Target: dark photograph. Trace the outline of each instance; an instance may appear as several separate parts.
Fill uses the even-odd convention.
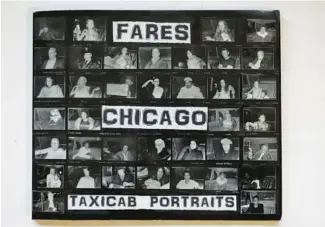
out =
[[[87,76],[89,77],[83,76],[69,76],[69,97],[72,98],[102,98],[102,80],[103,78],[99,76]]]
[[[36,174],[36,187],[39,188],[63,188],[64,178],[64,165],[53,165],[39,164],[35,166]]]
[[[208,56],[208,69],[227,69],[225,70],[232,69],[240,69],[241,67],[241,63],[239,47],[235,46],[231,46],[225,47],[219,46],[217,47],[211,47],[207,48]]]
[[[222,191],[237,191],[238,189],[238,169],[236,168],[216,167],[210,167],[206,169],[205,182],[205,190]]]
[[[142,69],[171,69],[172,67],[171,59],[172,59],[171,55],[172,55],[171,51],[171,47],[140,47],[139,50],[139,68]]]
[[[73,18],[73,41],[97,41],[97,42],[106,40],[106,19],[103,17],[76,17],[78,18]]]
[[[126,166],[113,166],[115,167],[109,166],[103,166],[102,169],[102,185],[104,188],[113,189],[134,189],[135,187],[135,169],[134,167]]]
[[[265,214],[267,215],[276,213],[276,192],[274,191],[242,191],[241,194],[241,213],[244,214]]]
[[[152,189],[165,190],[170,189],[170,168],[165,166],[148,166],[150,167],[144,166],[140,166],[142,167],[137,167],[137,188],[148,189]]]
[[[33,212],[43,212],[60,213],[64,213],[64,209],[65,205],[64,200],[64,194],[61,192],[41,191],[33,191],[33,207],[32,205]]]
[[[101,188],[101,184],[100,177],[101,177],[100,168],[97,164],[93,166],[68,166],[68,179],[67,184],[70,189],[74,188],[81,189],[90,189]]]
[[[101,160],[102,141],[100,137],[69,137],[68,140],[68,158],[74,160],[84,160],[82,161],[89,160]]]
[[[203,77],[197,76],[194,77],[190,76],[173,76],[172,79],[172,97],[178,99],[204,99],[206,96],[207,90],[207,86],[206,77],[202,76]]]
[[[104,58],[104,69],[137,69],[137,49],[135,48],[130,49],[127,47],[105,47]]]
[[[60,41],[65,39],[66,23],[66,17],[38,17],[34,18],[34,33],[33,31],[34,40],[53,41]]]
[[[65,77],[63,76],[36,76],[38,77],[34,77],[34,98],[64,98],[65,96]]]
[[[239,99],[240,83],[239,79],[240,80],[238,76],[223,75],[217,76],[210,76],[208,79],[208,88],[209,98],[212,99]]]
[[[137,98],[137,77],[135,74],[122,72],[118,73],[112,72],[112,74],[107,76],[107,78],[105,78],[105,91],[104,98],[125,98],[132,99]]]
[[[239,160],[239,139],[237,138],[208,138],[207,141],[207,160]]]
[[[54,137],[48,136],[36,136],[34,142],[35,159],[66,159],[67,155],[66,153],[67,145],[66,139],[64,134],[60,135],[55,135]]]
[[[87,47],[79,46],[73,46],[69,48],[69,65],[70,69],[74,70],[81,69],[85,69],[89,70],[96,69],[102,69],[103,53],[103,47],[98,45],[99,46],[85,46]]]
[[[273,48],[259,48],[253,47],[255,48],[243,48],[243,67],[244,69],[263,70],[273,70],[274,68],[274,52]]]
[[[173,138],[172,141],[172,160],[206,160],[206,138],[190,138],[186,137],[184,138]]]
[[[276,21],[274,20],[260,19],[248,19],[247,22],[247,42],[275,42],[276,36]]]
[[[242,81],[242,98],[245,99],[267,100],[272,99],[276,99],[277,91],[276,77],[272,75],[250,74],[243,74]]]
[[[173,58],[172,56],[173,62],[173,69],[206,69],[206,52],[205,47],[201,47],[197,46],[198,47],[178,48],[173,48]]]
[[[243,164],[241,168],[241,183],[242,189],[263,189],[276,189],[276,173],[275,166],[267,165],[259,165]]]
[[[209,109],[208,116],[209,114],[208,125],[208,131],[239,131],[240,125],[240,109],[238,108],[222,108],[218,109]]]
[[[260,161],[275,161],[277,160],[278,152],[278,147],[277,138],[252,137],[245,137],[243,143],[244,143],[243,148],[243,160]]]
[[[102,152],[103,160],[114,161],[135,161],[136,159],[136,149],[137,145],[135,137],[127,136],[125,137],[113,137],[103,138],[103,147]]]
[[[149,136],[145,137],[138,137],[137,142],[137,160],[150,162],[161,161],[171,160],[171,140],[172,139],[164,137]]]
[[[50,47],[34,47],[34,57],[33,55],[34,70],[60,70],[65,69],[65,65],[66,53],[65,47],[61,46],[52,46]]]
[[[142,75],[138,77],[139,85],[141,86],[139,91],[141,100],[142,99],[169,99],[171,96],[171,84],[170,77],[169,75],[161,74],[155,73],[157,74],[142,74]]]
[[[203,190],[204,188],[205,171],[204,167],[175,167],[171,169],[173,172],[171,182],[172,182],[171,187],[175,189],[182,190]]]
[[[68,108],[68,130],[100,130],[101,128],[101,109],[99,108]]]
[[[234,42],[235,40],[235,36],[236,20],[232,19],[224,19],[204,18],[206,19],[201,19],[202,37],[202,41],[205,42]]]
[[[258,107],[254,108],[252,107],[250,108],[244,108],[244,127],[245,131],[252,132],[271,132],[276,131],[276,109],[272,107],[261,107],[263,108]]]
[[[34,108],[34,130],[65,130],[65,119],[66,111],[64,107],[55,107],[53,108]]]

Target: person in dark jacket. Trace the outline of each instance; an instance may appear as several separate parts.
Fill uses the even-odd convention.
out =
[[[263,204],[259,203],[259,198],[258,196],[254,196],[253,199],[253,203],[250,203],[250,205],[246,212],[246,213],[255,214],[264,214],[264,208]]]

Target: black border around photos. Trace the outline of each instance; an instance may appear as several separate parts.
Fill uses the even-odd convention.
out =
[[[34,69],[33,61],[33,76],[65,76],[65,98],[35,98],[34,79],[33,83],[33,117],[35,108],[54,107],[65,107],[65,130],[33,130],[33,148],[29,150],[32,156],[33,170],[32,191],[50,191],[62,193],[65,202],[64,213],[32,212],[32,219],[75,220],[217,220],[280,220],[282,215],[282,184],[281,107],[281,71],[280,40],[280,11],[237,11],[233,10],[225,11],[150,11],[87,11],[77,10],[75,11],[43,11],[34,13],[34,18],[45,17],[65,17],[65,40],[55,40],[51,41],[33,40],[33,47],[48,47],[56,45],[65,47],[65,68],[61,70],[44,70]],[[101,151],[101,160],[72,160],[68,158],[68,149],[66,160],[35,159],[35,136],[46,136],[53,137],[58,134],[64,136],[68,147],[69,137],[101,137],[103,150],[104,137],[127,137],[131,134],[136,140],[140,137],[157,137],[174,139],[178,137],[206,137],[205,154],[207,154],[207,138],[235,138],[239,140],[239,160],[198,160],[184,161],[166,160],[150,162],[137,160],[138,149],[137,147],[135,161],[124,161],[103,160],[103,151]],[[227,108],[239,108],[240,114],[239,131],[230,132],[153,130],[129,129],[125,130],[117,129],[102,129],[98,131],[84,131],[68,130],[68,109],[72,107],[81,108],[99,108],[103,105],[160,106],[206,106],[210,109]],[[78,189],[68,188],[68,166],[92,166],[100,168],[100,176],[102,176],[102,166],[130,166],[134,167],[141,166],[168,166],[171,171],[173,167],[200,167],[205,169],[209,167],[232,167],[238,169],[238,191],[222,192],[203,190],[192,191],[171,189],[167,190],[145,190],[137,188],[131,189],[108,189],[103,187],[95,189]],[[222,211],[173,211],[151,210],[73,211],[67,209],[67,200],[68,194],[117,195],[235,195],[237,199],[237,211],[228,212]],[[135,43],[114,43],[112,37],[112,21],[134,21],[175,22],[191,22],[191,44]],[[275,214],[241,214],[241,196],[243,191],[253,191],[241,189],[241,168],[243,164],[264,165],[270,165],[275,168],[276,178],[276,190],[255,190],[274,192],[276,196],[275,203]],[[116,69],[104,69],[104,60],[105,50],[102,51],[102,68],[89,70],[77,69],[71,70],[69,64],[70,46],[80,46],[127,47],[137,51],[137,69],[124,70]],[[175,47],[190,47],[193,46],[204,46],[206,55],[203,60],[208,64],[208,47],[239,47],[240,69],[205,69],[199,70],[173,69],[173,53]],[[254,74],[271,75],[276,77],[276,99],[264,100],[246,100],[242,98],[243,74]],[[73,17],[102,17],[106,24],[106,40],[99,42],[72,42]],[[243,160],[243,153],[244,147],[243,140],[247,137],[277,137],[277,160],[271,161],[251,161]],[[275,107],[276,130],[272,132],[245,132],[244,127],[244,108],[252,107]],[[235,42],[219,42],[203,41],[201,25],[202,19],[230,19],[235,21]],[[202,99],[172,99],[172,77],[177,76],[191,76],[194,82],[197,77],[206,78],[206,97]],[[89,77],[97,75],[103,78],[102,98],[69,98],[69,76],[84,76]],[[139,69],[139,47],[171,47],[171,69],[159,70],[152,70]],[[136,81],[137,98],[104,98],[106,78],[113,77],[121,73],[128,73],[135,75]],[[153,99],[146,97],[140,97],[140,90],[139,77],[158,74],[169,77],[170,85],[169,91],[170,99]],[[246,37],[248,19],[274,19],[276,26],[276,38],[275,42],[260,43],[247,42]],[[208,77],[213,76],[223,76],[225,79],[228,75],[232,77],[238,77],[239,85],[236,99],[222,100],[210,99]],[[244,69],[243,64],[243,48],[273,48],[274,70],[260,70]],[[63,188],[37,188],[36,166],[45,164],[64,165],[64,177]],[[135,184],[137,184],[137,172],[135,171]],[[172,141],[170,145],[172,155]],[[34,118],[32,124],[34,128]]]

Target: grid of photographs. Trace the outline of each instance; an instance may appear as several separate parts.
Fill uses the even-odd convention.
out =
[[[33,217],[66,219],[94,213],[75,213],[67,211],[66,194],[74,193],[140,195],[235,195],[237,199],[237,211],[208,214],[215,220],[227,214],[229,219],[277,219],[281,213],[281,123],[279,19],[273,13],[249,12],[235,13],[235,11],[205,14],[204,12],[188,13],[186,18],[193,23],[191,44],[113,43],[112,38],[112,20],[121,20],[117,13],[108,17],[109,12],[102,11],[98,14],[84,12],[42,12],[34,15],[33,79]],[[157,106],[208,106],[207,131],[148,130],[102,129],[102,105]],[[133,18],[141,19],[141,14],[134,13]],[[162,11],[160,21],[168,16]],[[155,21],[160,19],[150,16],[148,20]],[[197,215],[192,211],[183,215]],[[170,219],[163,214],[161,219]],[[204,220],[205,215],[196,217]]]

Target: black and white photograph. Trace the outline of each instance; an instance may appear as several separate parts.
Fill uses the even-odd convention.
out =
[[[204,167],[175,167],[171,169],[173,171],[171,179],[171,188],[173,188],[179,190],[203,190],[204,188],[205,176],[205,171]]]
[[[73,41],[92,41],[96,42],[105,41],[106,39],[106,18],[104,17],[77,17],[73,18],[73,26],[72,24],[73,29],[72,33],[73,37]]]
[[[74,189],[72,188],[81,189],[92,189],[101,188],[101,178],[100,167],[97,163],[97,165],[89,166],[68,166],[68,176],[67,185],[69,189]]]
[[[185,76],[173,76],[172,79],[172,97],[176,99],[203,99],[208,96],[207,95],[207,84],[206,77],[202,75],[198,76],[198,74],[194,75],[193,73],[193,75]]]
[[[216,76],[212,76],[208,77],[208,88],[209,98],[212,99],[239,99],[240,84],[240,80],[238,76],[224,75],[218,75]]]
[[[171,97],[171,85],[170,76],[162,73],[156,73],[154,74],[143,74],[138,77],[139,87],[140,85],[139,91],[139,95],[141,99],[170,99]]]
[[[34,30],[33,34],[34,40],[41,41],[62,41],[65,39],[66,25],[66,17],[38,17],[34,18]]]
[[[137,77],[135,73],[115,72],[111,72],[105,79],[105,91],[104,98],[120,98],[133,99],[137,98]]]
[[[202,39],[203,42],[234,42],[235,40],[236,19],[227,19],[207,18],[203,18],[205,19],[201,19]]]
[[[34,143],[35,159],[56,159],[65,160],[67,156],[67,143],[66,138],[64,134],[57,134],[54,136],[36,136],[34,140]]]
[[[250,47],[252,48],[243,48],[243,68],[245,69],[260,70],[273,70],[274,68],[274,49],[272,48],[267,48],[263,47],[259,48],[255,47]]]
[[[51,108],[47,107],[42,107],[37,108],[34,108],[34,130],[65,130],[65,123],[66,111],[65,107],[55,107]]]
[[[205,47],[201,46],[190,46],[192,47],[187,47],[173,48],[172,53],[173,51],[172,61],[173,59],[173,69],[206,69],[207,67],[206,58],[207,60]]]
[[[267,189],[276,189],[276,173],[275,166],[269,165],[263,165],[243,164],[241,168],[241,177],[240,175],[242,189],[246,189],[250,190],[253,189],[257,190],[262,189],[260,190]]]
[[[208,58],[208,69],[220,69],[224,70],[239,69],[241,68],[241,59],[239,47],[238,47],[234,45],[232,46],[225,46],[209,47],[207,48]]]
[[[64,209],[65,205],[64,200],[64,195],[62,192],[44,191],[33,191],[33,204],[32,206],[33,212],[43,212],[60,213],[64,213]]]
[[[209,109],[208,114],[209,114],[208,118],[208,131],[239,131],[240,125],[240,109],[238,108],[220,108],[216,109]]]
[[[138,166],[137,169],[137,188],[145,189],[149,189],[164,190],[170,189],[170,181],[171,171],[169,167],[165,166],[160,166],[154,165],[156,166]]]
[[[37,164],[35,169],[36,173],[36,187],[39,188],[63,188],[64,182],[64,165],[57,165],[41,164]]]
[[[68,108],[68,130],[96,130],[96,131],[101,129],[101,109],[99,108]]]
[[[206,160],[206,138],[204,137],[200,138],[200,137],[193,138],[187,137],[183,137],[185,138],[173,138],[172,141],[172,160],[187,161],[192,160],[196,161],[201,160]]]
[[[123,137],[107,137],[103,138],[103,143],[102,154],[103,160],[108,161],[135,161],[136,159],[136,153],[137,145],[136,138],[131,136],[125,136]]]
[[[239,138],[222,138],[208,137],[207,142],[207,160],[239,160]]]
[[[241,192],[241,213],[244,214],[263,214],[267,215],[276,213],[276,192],[274,191],[262,191],[246,190]]]
[[[92,46],[75,46],[69,47],[69,68],[73,70],[83,69],[85,70],[102,69],[103,55],[103,47],[99,45],[94,45]]]
[[[137,69],[137,48],[130,48],[123,46],[125,47],[105,47],[104,58],[104,69],[121,69],[125,70],[130,69]]]
[[[134,189],[135,187],[135,168],[130,166],[102,166],[102,187],[109,189]]]
[[[243,141],[243,158],[244,160],[257,161],[277,161],[278,151],[278,145],[277,138],[273,137],[245,137]]]
[[[205,182],[205,190],[222,191],[237,191],[238,189],[238,169],[236,168],[220,167],[210,167],[206,169]]]
[[[276,76],[271,75],[253,74],[243,74],[242,79],[242,98],[245,99],[249,100],[253,99],[258,100],[272,100],[276,99],[277,91]]]
[[[265,43],[266,42],[275,42],[276,36],[276,22],[275,20],[265,19],[248,19],[247,22],[247,42]]]
[[[99,76],[69,76],[69,97],[72,98],[102,98],[102,82],[103,78]]]
[[[244,127],[245,131],[250,132],[272,132],[276,131],[276,109],[273,107],[246,107],[248,108],[244,108]]]
[[[34,79],[34,98],[64,98],[65,96],[65,77],[63,76],[52,76],[48,75],[50,76],[35,76]]]
[[[171,63],[172,55],[171,57],[172,53],[171,47],[139,47],[139,69],[171,69],[172,67],[172,61]]]
[[[101,159],[102,142],[100,137],[69,137],[68,140],[68,158],[74,160],[80,160],[84,161],[89,160],[101,160]]]
[[[152,162],[161,161],[166,161],[171,160],[172,153],[171,150],[171,138],[160,136],[161,137],[153,136],[148,136],[146,137],[138,137],[137,140],[137,160],[142,161]]]
[[[56,45],[52,45],[54,46],[46,47],[34,47],[34,57],[33,55],[34,61],[33,59],[34,66],[34,70],[61,70],[65,69],[66,51],[65,47]]]

